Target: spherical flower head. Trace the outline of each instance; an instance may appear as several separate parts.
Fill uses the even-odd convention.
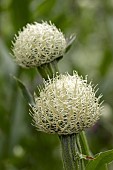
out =
[[[44,81],[44,88],[40,90],[40,94],[38,97],[35,93],[35,105],[31,106],[32,114],[35,125],[39,131],[43,131],[47,133],[56,133],[60,135],[65,135],[69,134],[78,133],[84,129],[89,127],[95,124],[95,123],[99,118],[101,114],[102,107],[99,103],[101,96],[97,97],[95,95],[95,88],[90,84],[92,83],[87,84],[87,77],[84,81],[83,78],[78,76],[78,75],[75,71],[72,76],[68,74],[56,76],[58,77],[51,79],[47,80],[49,81]]]
[[[36,67],[46,63],[48,63],[62,56],[63,56],[64,53],[66,48],[66,40],[62,32],[56,28],[57,27],[50,22],[49,24],[46,22],[39,23],[35,22],[34,24],[27,24],[27,26],[23,28],[23,31],[21,31],[18,33],[18,37],[16,34],[15,36],[12,49],[15,61],[21,66],[26,68],[29,67]]]

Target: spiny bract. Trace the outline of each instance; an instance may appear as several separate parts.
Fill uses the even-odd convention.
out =
[[[78,76],[78,75],[75,71],[72,76],[67,73],[64,75],[60,75],[55,78],[44,81],[44,88],[40,90],[40,94],[38,97],[35,93],[35,105],[31,106],[32,114],[35,125],[39,131],[43,131],[47,133],[56,133],[60,135],[64,135],[76,133],[95,124],[95,123],[99,118],[101,114],[102,107],[99,103],[101,96],[97,97],[95,95],[96,92],[91,83],[87,84],[87,76],[85,80],[83,80],[83,78]]]
[[[27,68],[28,67],[36,67],[46,63],[48,63],[62,56],[63,56],[64,53],[66,48],[66,40],[62,32],[56,28],[57,27],[50,22],[49,24],[46,22],[39,23],[35,22],[34,24],[27,24],[26,27],[23,27],[23,31],[21,31],[18,33],[18,37],[16,34],[15,36],[12,49],[13,53],[14,59],[16,62],[18,64],[23,67]]]

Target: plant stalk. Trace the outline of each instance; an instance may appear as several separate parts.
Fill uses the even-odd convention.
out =
[[[52,62],[47,64],[43,64],[43,65],[37,68],[38,71],[42,77],[43,78],[46,80],[49,78],[47,77],[52,78],[53,78],[54,75],[54,77],[59,74],[59,71],[57,63],[59,61],[55,60],[53,61]]]
[[[79,139],[82,150],[82,152],[85,156],[86,155],[87,160],[84,159],[84,161],[85,167],[88,162],[89,162],[88,157],[92,157],[91,151],[90,151],[89,147],[86,136],[84,131],[83,131],[79,133]]]
[[[75,140],[76,134],[71,134],[73,135],[63,135],[59,136],[61,144],[62,150],[62,155],[64,167],[65,170],[79,170],[79,160],[77,156],[77,151],[75,147]]]
[[[79,135],[80,136],[80,140],[83,152],[85,154],[88,156],[91,156],[91,154],[88,144],[85,133],[83,130]]]

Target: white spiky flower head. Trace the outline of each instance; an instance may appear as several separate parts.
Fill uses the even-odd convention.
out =
[[[55,78],[44,81],[44,88],[40,90],[40,94],[38,97],[35,93],[35,105],[31,106],[32,110],[31,112],[35,125],[39,131],[43,131],[47,133],[56,133],[60,135],[63,135],[77,133],[85,128],[87,128],[95,124],[95,123],[99,118],[100,117],[102,108],[100,103],[99,102],[101,95],[98,97],[95,96],[96,92],[91,83],[87,84],[87,77],[84,81],[83,78],[78,76],[78,75],[75,71],[72,76],[67,73],[64,75],[60,75]]]
[[[46,63],[48,63],[62,56],[63,56],[64,53],[66,48],[66,40],[63,34],[60,30],[56,28],[56,26],[50,23],[45,22],[39,23],[36,22],[32,24],[27,24],[26,27],[23,27],[23,31],[21,31],[18,33],[18,37],[16,34],[15,36],[12,49],[14,58],[17,63],[18,64],[23,67],[27,68],[28,67],[36,67]]]

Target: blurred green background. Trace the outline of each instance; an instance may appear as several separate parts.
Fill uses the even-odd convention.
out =
[[[28,113],[28,106],[21,93],[15,81],[12,76],[16,76],[22,80],[32,93],[36,87],[37,83],[41,82],[40,74],[39,76],[34,68],[27,70],[21,68],[14,63],[11,58],[11,42],[15,34],[24,26],[29,22],[30,23],[35,21],[39,22],[42,20],[52,21],[56,26],[62,30],[67,37],[74,33],[76,34],[76,39],[71,49],[59,63],[59,68],[62,73],[69,71],[71,74],[73,70],[77,70],[80,75],[88,75],[88,81],[92,80],[95,85],[98,84],[99,92],[103,94],[104,106],[103,115],[98,123],[92,128],[86,131],[90,147],[93,153],[95,154],[101,151],[113,148],[113,0],[96,0],[94,1],[88,0],[18,0],[1,0],[0,3],[0,170],[62,170],[61,151],[59,140],[57,135],[50,135],[35,131],[36,128],[31,125],[32,119]],[[110,164],[109,169],[113,170],[113,164]]]

